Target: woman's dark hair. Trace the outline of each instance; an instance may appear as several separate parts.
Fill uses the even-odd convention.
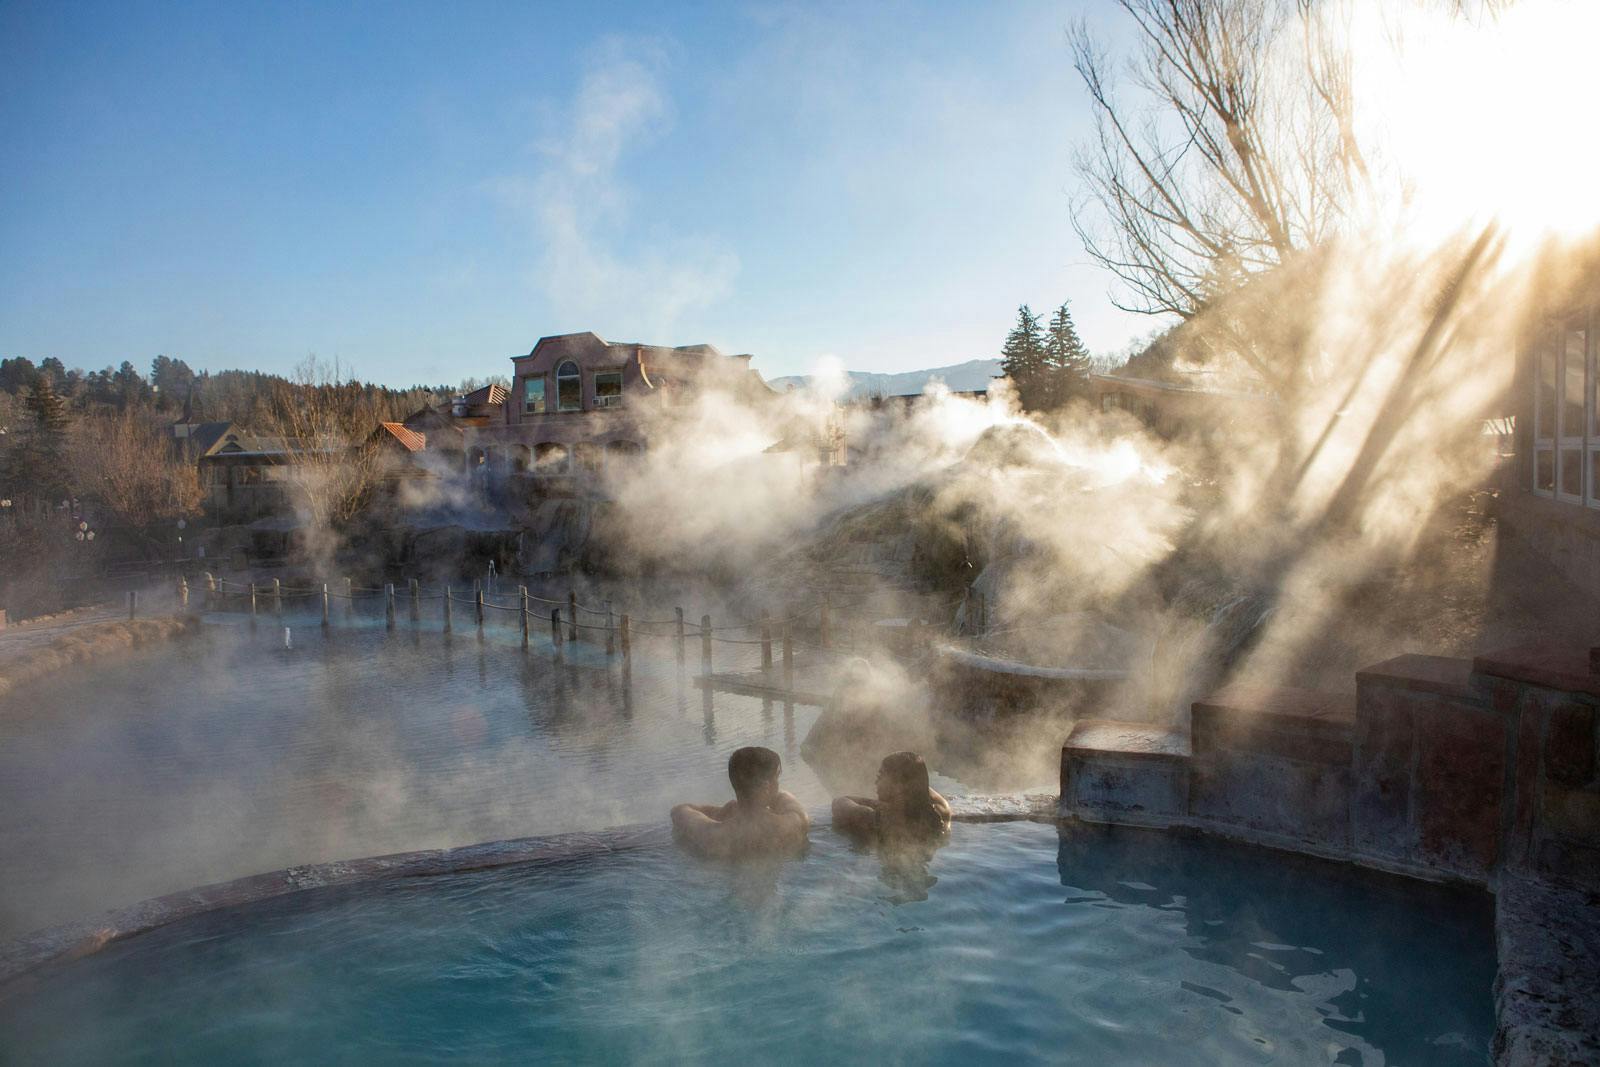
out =
[[[900,814],[910,824],[924,823],[934,828],[943,829],[943,820],[931,802],[929,773],[923,758],[915,752],[903,751],[886,756],[881,763],[881,772],[897,783],[902,807]]]
[[[728,764],[728,775],[736,796],[741,798],[770,779],[775,779],[781,772],[781,761],[777,752],[764,747],[753,746],[737,749],[731,754]]]

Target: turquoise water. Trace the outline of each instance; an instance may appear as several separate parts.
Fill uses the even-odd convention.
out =
[[[956,826],[951,843],[924,868],[893,870],[820,829],[806,859],[763,870],[695,862],[667,844],[518,868],[311,894],[177,923],[62,968],[0,1003],[0,1060],[23,1063],[477,1062],[812,1063],[1486,1063],[1491,1029],[1492,934],[1488,900],[1267,852],[1150,833],[1013,823]]]

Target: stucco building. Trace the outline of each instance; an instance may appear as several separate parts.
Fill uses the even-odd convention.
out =
[[[709,344],[669,347],[628,342],[609,342],[590,332],[542,337],[527,355],[513,357],[513,377],[499,420],[465,428],[466,467],[482,479],[491,494],[521,488],[534,493],[584,491],[608,464],[626,462],[651,447],[651,437],[671,427],[674,409],[687,404],[698,390],[713,386],[758,403],[776,396],[749,365],[750,354],[725,355]]]

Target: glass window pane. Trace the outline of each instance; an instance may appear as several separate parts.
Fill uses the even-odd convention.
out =
[[[1556,377],[1555,354],[1549,337],[1541,337],[1536,350],[1536,403],[1535,434],[1537,439],[1551,439],[1555,429],[1556,397]]]
[[[1553,491],[1555,481],[1554,462],[1554,451],[1547,449],[1535,451],[1535,487],[1540,490]]]
[[[1583,452],[1579,449],[1563,449],[1561,454],[1560,471],[1560,490],[1562,494],[1576,497],[1581,496],[1583,489]]]
[[[575,411],[581,409],[581,378],[576,364],[570,361],[561,364],[557,372],[557,405],[559,411]]]
[[[1561,349],[1563,374],[1562,413],[1560,433],[1561,437],[1580,437],[1584,434],[1585,417],[1584,402],[1586,393],[1585,386],[1586,353],[1585,332],[1582,328],[1569,328],[1563,332]]]
[[[595,403],[597,407],[612,407],[621,405],[622,383],[622,372],[603,372],[595,374],[594,381]]]
[[[525,396],[524,411],[530,413],[542,414],[545,410],[545,381],[542,377],[524,379]]]

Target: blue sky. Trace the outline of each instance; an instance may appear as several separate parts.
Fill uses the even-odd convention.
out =
[[[1071,231],[1072,153],[1089,119],[1064,40],[1071,19],[1117,27],[1106,3],[844,4],[65,4],[0,2],[0,353],[94,368],[163,353],[199,367],[285,370],[311,353],[396,386],[501,373],[541,335],[592,329],[608,338],[752,351],[766,376],[805,372],[826,356],[857,370],[898,371],[994,355],[1020,301],[1042,311],[1069,297],[1084,337],[1097,352],[1116,349],[1159,324],[1109,305],[1109,277],[1089,264]]]

